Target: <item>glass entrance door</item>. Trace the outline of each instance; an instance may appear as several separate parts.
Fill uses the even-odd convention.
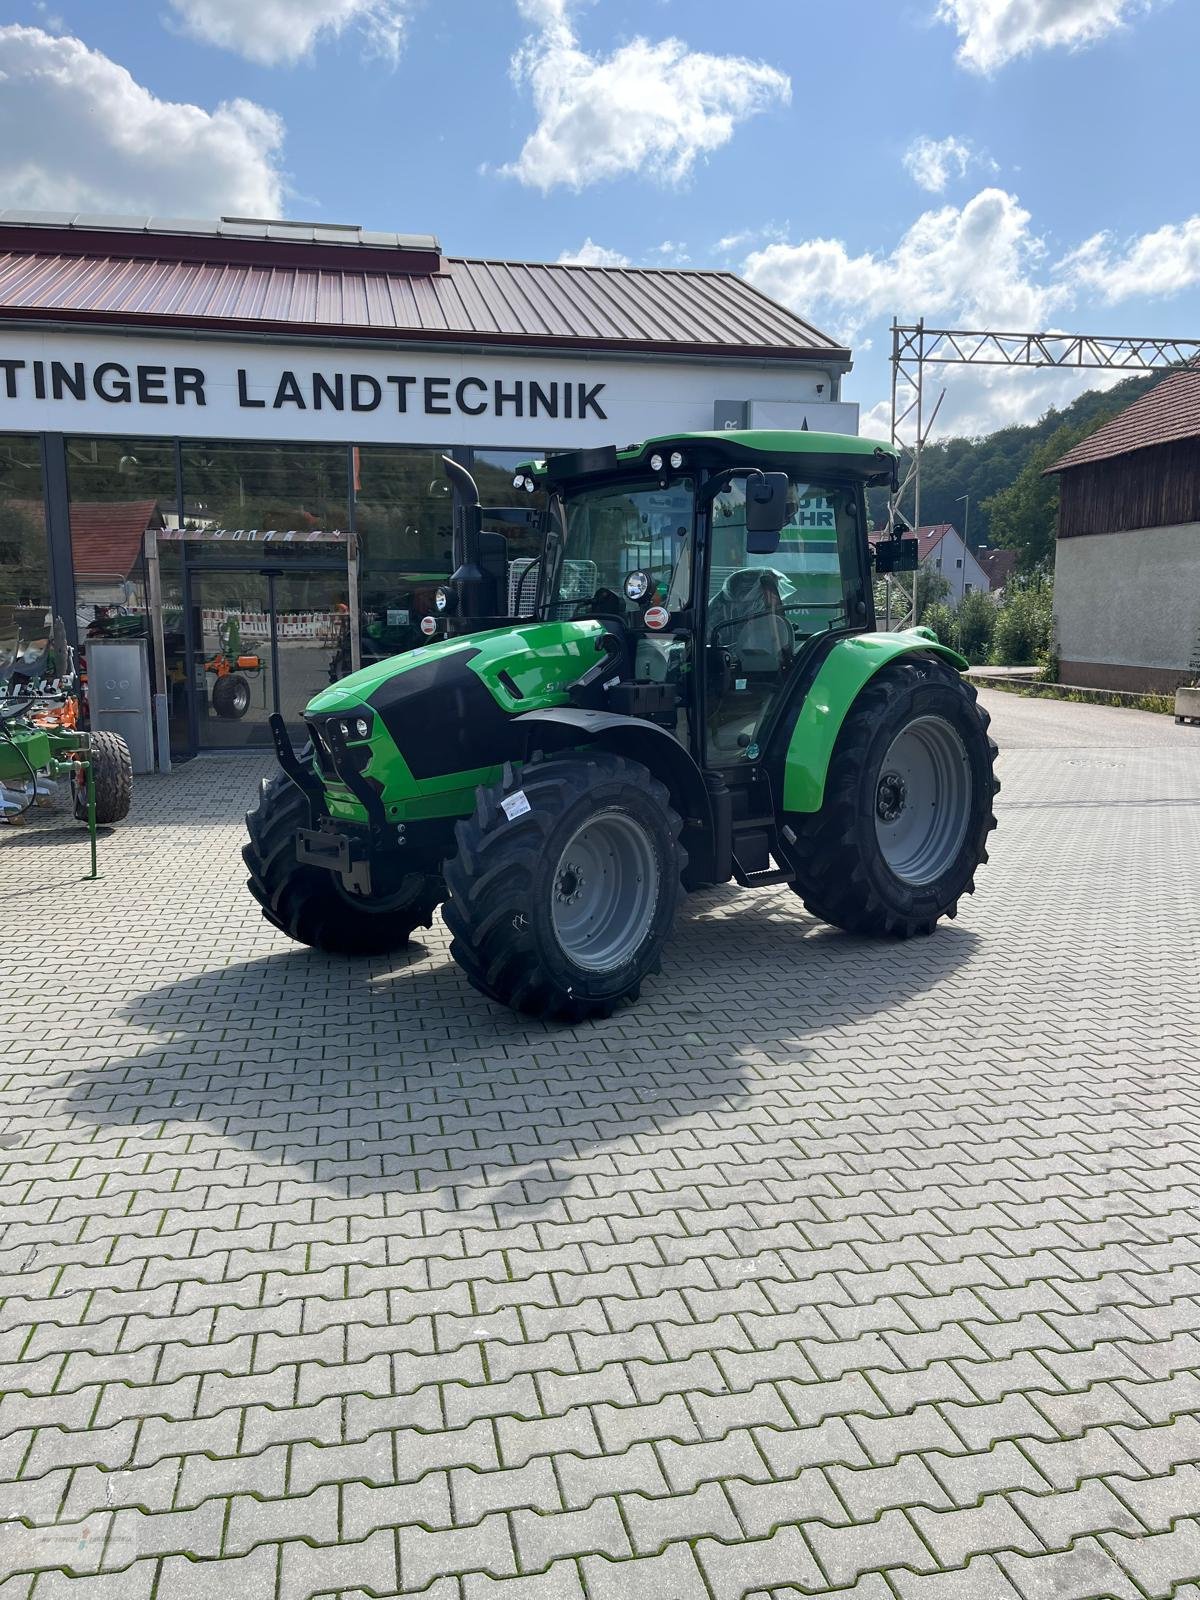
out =
[[[278,709],[284,715],[294,740],[304,740],[300,716],[307,702],[331,681],[331,665],[338,656],[347,618],[345,573],[242,566],[217,567],[197,564],[187,569],[188,619],[187,637],[189,714],[196,749],[270,748],[269,715]]]

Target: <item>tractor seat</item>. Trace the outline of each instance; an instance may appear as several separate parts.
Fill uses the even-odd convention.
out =
[[[708,617],[710,639],[728,651],[747,674],[776,676],[794,648],[794,637],[785,615],[776,575],[772,569],[746,568],[733,571],[710,603]]]

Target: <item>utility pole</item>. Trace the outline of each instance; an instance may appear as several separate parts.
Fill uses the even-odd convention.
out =
[[[969,523],[970,495],[969,492],[961,496],[956,498],[956,503],[965,503],[964,519],[963,540],[964,545],[969,549]]]

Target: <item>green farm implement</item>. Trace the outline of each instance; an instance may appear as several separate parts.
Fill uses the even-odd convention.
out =
[[[29,810],[39,796],[51,793],[55,780],[69,781],[75,818],[88,823],[94,837],[95,826],[118,822],[128,814],[132,793],[132,763],[126,742],[116,734],[80,728],[80,692],[71,649],[67,646],[61,622],[56,620],[51,635],[39,653],[19,643],[0,670],[0,821],[13,821]]]
[[[810,432],[693,433],[553,456],[518,470],[530,510],[483,511],[469,473],[451,460],[457,571],[438,593],[437,638],[404,656],[380,660],[317,694],[303,714],[311,743],[296,753],[278,716],[271,724],[281,770],[247,818],[249,887],[269,921],[298,941],[333,951],[376,953],[403,944],[443,901],[452,953],[473,986],[495,1001],[535,1015],[575,1020],[609,1013],[659,967],[683,893],[732,880],[745,888],[785,884],[816,917],[856,934],[900,938],[928,934],[974,888],[993,818],[995,746],[960,657],[927,629],[876,632],[872,573],[914,570],[917,543],[900,535],[869,544],[866,488],[896,483],[895,452],[870,440]],[[541,554],[510,565],[504,535],[483,530],[483,521],[537,526]]]

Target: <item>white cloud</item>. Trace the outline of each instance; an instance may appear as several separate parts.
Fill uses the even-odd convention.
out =
[[[308,56],[321,35],[337,36],[352,26],[364,34],[370,51],[396,60],[402,47],[411,0],[249,0],[169,0],[187,32],[197,39],[233,52],[262,65],[293,64]]]
[[[894,315],[904,322],[923,316],[940,326],[998,329],[1002,331],[1049,330],[1093,284],[1085,269],[1089,262],[1097,278],[1112,265],[1104,260],[1103,236],[1053,265],[1028,213],[1013,194],[989,186],[958,209],[950,204],[923,212],[891,251],[854,254],[836,238],[771,244],[749,255],[741,270],[757,287],[848,341],[860,357],[869,345],[862,330]],[[934,436],[979,434],[1035,418],[1051,406],[1062,406],[1084,389],[1118,381],[1125,374],[1031,369],[930,367],[926,373],[926,419],[944,386],[947,394],[937,417]],[[883,400],[863,412],[863,435],[886,437],[890,423],[890,402]],[[1114,281],[1123,285],[1147,267],[1136,242],[1114,261],[1128,266]],[[1172,233],[1200,242],[1200,218]]]
[[[125,68],[71,36],[53,36],[37,28],[13,25],[0,28],[0,192],[4,204],[63,210],[141,210],[166,215],[231,213],[278,216],[285,186],[277,162],[285,131],[280,118],[260,105],[243,99],[222,102],[212,112],[195,105],[161,100],[134,79]]]
[[[680,241],[665,240],[653,248],[650,253],[659,258],[658,266],[681,266],[687,264],[691,258],[685,242]]]
[[[1200,283],[1200,215],[1195,215],[1180,224],[1168,224],[1126,242],[1121,248],[1108,231],[1095,234],[1058,264],[1064,277],[1109,304],[1135,296],[1150,298],[1170,296]]]
[[[739,122],[791,98],[791,84],[785,74],[762,62],[690,51],[680,39],[668,38],[656,43],[638,36],[605,57],[582,50],[570,20],[571,0],[519,0],[520,11],[540,31],[517,52],[512,65],[515,82],[529,87],[538,121],[516,160],[501,170],[544,192],[562,184],[575,189],[626,173],[638,173],[671,184],[686,178],[698,160],[729,142]]]
[[[941,193],[953,178],[962,179],[973,164],[983,165],[995,172],[996,164],[988,158],[979,156],[969,142],[951,135],[941,140],[934,140],[926,136],[915,139],[904,153],[903,164],[907,172],[920,187],[932,193]]]
[[[1087,389],[1106,389],[1123,380],[1129,373],[1074,369],[1049,370],[1028,368],[929,366],[925,372],[925,412],[927,417],[945,389],[933,430],[935,439],[951,436],[978,437],[1004,427],[1031,423],[1052,408],[1061,409]],[[888,438],[890,427],[890,399],[881,399],[861,416],[861,432],[865,437]]]
[[[557,259],[562,264],[608,267],[625,267],[630,265],[630,258],[620,252],[595,243],[589,236],[577,250],[562,252]]]
[[[1068,297],[1065,285],[1039,282],[1036,271],[1045,249],[1030,227],[1031,217],[1013,194],[988,186],[959,209],[949,205],[921,214],[889,254],[866,252],[853,256],[840,239],[770,244],[747,257],[742,271],[763,291],[818,322],[831,318],[834,331],[852,339],[867,319],[881,315],[951,317],[974,327],[1041,328],[1054,308]]]
[[[1150,8],[1154,0],[938,0],[935,17],[954,26],[961,38],[956,58],[965,68],[989,75],[1010,61],[1040,49],[1059,47],[1079,49],[1094,43]]]

